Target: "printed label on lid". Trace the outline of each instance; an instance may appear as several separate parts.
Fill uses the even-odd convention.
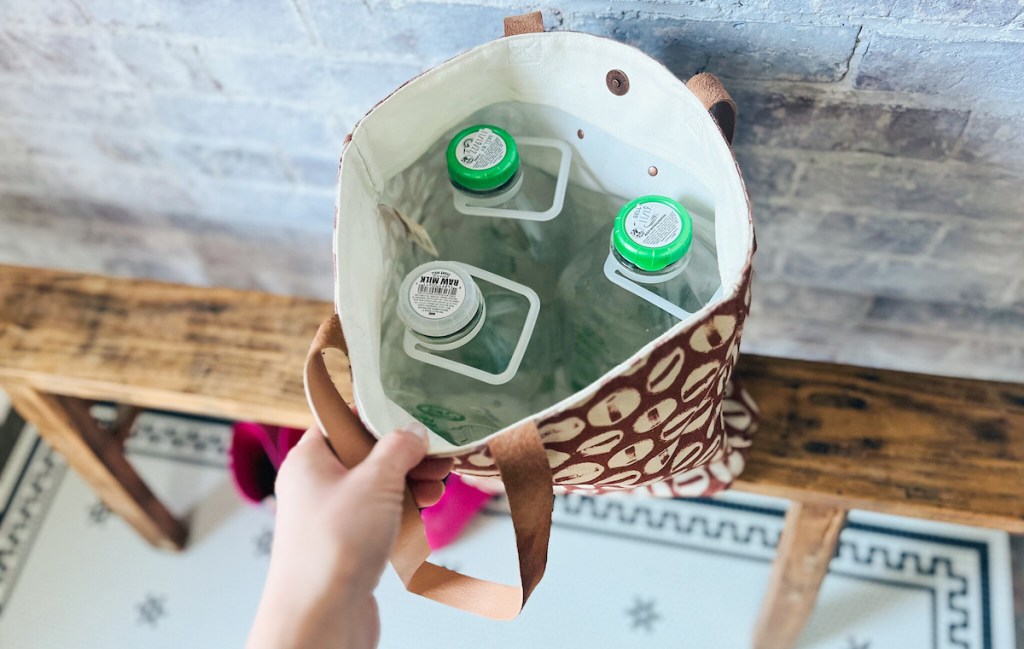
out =
[[[459,142],[457,153],[459,162],[466,168],[479,171],[489,169],[497,165],[505,156],[507,152],[507,146],[503,139],[491,129],[483,128],[468,135]]]
[[[439,319],[447,317],[455,313],[464,302],[466,294],[466,288],[462,279],[456,273],[443,269],[433,269],[421,274],[411,286],[409,297],[410,303],[415,311],[420,315],[429,319]]]
[[[657,202],[647,202],[638,205],[632,209],[626,217],[624,223],[625,231],[632,240],[643,247],[657,248],[669,245],[679,237],[682,231],[682,220],[677,211],[668,205]]]

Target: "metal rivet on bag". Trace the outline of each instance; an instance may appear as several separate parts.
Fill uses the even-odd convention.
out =
[[[657,176],[657,175],[659,171],[657,167],[655,166],[650,166],[648,169],[648,174],[653,177],[653,176]]]
[[[606,84],[609,90],[617,96],[621,96],[627,93],[629,89],[629,80],[625,73],[620,70],[615,69],[608,72],[606,76]]]
[[[578,129],[577,133],[577,137],[580,139],[583,139],[584,137],[584,132],[582,129]]]

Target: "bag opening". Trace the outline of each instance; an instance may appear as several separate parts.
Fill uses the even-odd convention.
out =
[[[395,187],[393,181],[448,134],[469,123],[497,123],[514,133],[565,140],[573,149],[570,183],[626,199],[638,194],[637,188],[675,198],[712,221],[722,288],[720,300],[734,299],[753,244],[749,207],[734,157],[704,106],[672,73],[640,51],[607,39],[569,32],[519,35],[485,44],[430,71],[399,89],[370,113],[356,126],[341,165],[334,246],[337,260],[336,304],[347,338],[357,409],[366,426],[378,437],[411,420],[411,416],[388,399],[382,388],[380,358],[383,296],[396,249],[396,231],[381,215],[378,204],[395,205],[416,223],[424,216],[416,213],[415,186]],[[601,381],[525,417],[542,418],[586,400],[600,387]],[[629,91],[622,96],[609,92],[604,79],[611,68],[630,75]],[[455,446],[435,436],[429,449],[433,455],[454,454],[487,443],[486,438],[470,446]],[[617,375],[659,341],[654,339],[605,376]],[[681,321],[659,340],[698,321],[711,304],[689,320]],[[555,171],[557,158],[539,162],[547,171]]]

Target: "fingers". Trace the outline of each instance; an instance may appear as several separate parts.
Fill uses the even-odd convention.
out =
[[[422,461],[408,473],[408,478],[413,481],[439,481],[444,479],[452,470],[454,462],[451,458],[428,458]]]
[[[306,431],[292,449],[287,454],[286,459],[293,458],[292,463],[307,462],[327,470],[333,470],[338,467],[345,468],[338,459],[325,435],[316,425]]]
[[[321,462],[323,457],[334,459],[325,437],[318,427],[313,426],[305,432],[293,448],[288,451],[282,468],[303,463],[316,463]]]
[[[295,448],[307,444],[311,441],[319,440],[324,441],[324,435],[318,427],[312,426],[306,430],[295,444]]]
[[[395,485],[404,485],[407,474],[424,459],[427,449],[427,429],[418,423],[398,430],[385,436],[375,444],[368,457],[357,469],[373,474],[384,483],[380,486]]]
[[[445,487],[443,482],[437,481],[415,481],[408,483],[416,504],[421,508],[432,506],[438,502],[443,496]]]
[[[333,454],[325,438],[319,428],[315,426],[306,431],[293,448],[289,450],[277,473],[275,480],[275,491],[279,499],[300,488],[310,480],[329,475],[333,480],[344,475],[347,471]]]

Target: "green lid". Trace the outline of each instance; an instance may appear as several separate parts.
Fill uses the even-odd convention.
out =
[[[516,143],[510,134],[502,128],[491,125],[474,125],[459,132],[449,143],[446,154],[448,170],[451,181],[459,187],[473,192],[488,192],[499,188],[511,180],[519,169],[520,162]]]
[[[693,234],[692,218],[686,209],[678,202],[668,197],[657,195],[649,195],[637,198],[627,203],[620,211],[615,220],[613,228],[612,243],[616,250],[623,258],[643,271],[653,272],[661,270],[683,258],[691,249]]]

